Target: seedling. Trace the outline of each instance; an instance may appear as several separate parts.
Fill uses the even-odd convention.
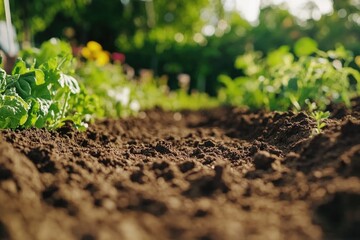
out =
[[[314,111],[312,112],[311,112],[310,116],[315,120],[316,124],[316,128],[313,129],[313,135],[315,135],[321,133],[323,128],[326,126],[325,120],[329,118],[330,114],[330,112],[326,111],[327,112],[319,111]]]

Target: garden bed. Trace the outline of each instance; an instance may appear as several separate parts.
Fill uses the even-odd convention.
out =
[[[137,117],[120,120],[103,120],[91,125],[86,132],[79,132],[68,126],[52,131],[33,129],[19,131],[5,130],[1,132],[0,153],[0,239],[225,239],[354,239],[360,237],[360,122],[359,101],[353,101],[353,111],[338,106],[331,108],[332,115],[322,133],[314,136],[315,122],[304,113],[251,112],[234,108],[223,108],[193,112],[171,113],[157,109],[141,114]]]

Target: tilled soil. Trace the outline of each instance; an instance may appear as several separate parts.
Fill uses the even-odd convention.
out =
[[[307,239],[360,239],[360,123],[359,104],[354,103],[353,110],[336,107],[331,108],[332,116],[323,132],[317,135],[312,133],[316,123],[304,113],[251,112],[234,108],[225,108],[195,112],[170,113],[156,109],[142,114],[138,117],[121,120],[104,120],[90,126],[86,132],[78,132],[68,125],[56,131],[37,129],[0,132],[0,216],[0,239],[48,240],[55,239],[79,239],[83,240],[104,239]]]

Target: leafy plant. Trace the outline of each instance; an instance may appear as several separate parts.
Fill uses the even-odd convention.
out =
[[[54,129],[63,125],[65,121],[72,121],[76,127],[81,128],[86,127],[85,119],[89,119],[89,115],[93,113],[93,109],[86,107],[79,108],[79,105],[85,106],[93,100],[87,96],[84,90],[81,89],[76,79],[69,75],[65,74],[60,70],[66,59],[57,58],[53,58],[37,67],[34,64],[28,67],[26,63],[22,59],[18,59],[12,71],[11,75],[7,75],[4,70],[0,69],[0,129],[9,128],[13,129],[18,128],[26,128],[33,127]]]
[[[318,134],[322,132],[322,130],[326,125],[325,120],[329,118],[330,114],[330,112],[326,111],[327,112],[319,111],[314,111],[312,112],[311,112],[310,116],[315,120],[316,124],[316,128],[313,129],[313,134]]]
[[[102,111],[97,112],[97,117],[121,117],[131,115],[139,111],[140,109],[139,103],[136,94],[136,86],[135,81],[129,79],[124,73],[121,65],[112,64],[108,64],[101,66],[95,62],[91,61],[84,62],[77,67],[76,74],[80,82],[83,83],[87,90],[92,94],[98,96],[99,105],[102,107]]]
[[[143,70],[139,77],[130,77],[125,74],[121,65],[111,64],[100,66],[92,62],[86,62],[76,71],[79,81],[83,82],[89,92],[99,97],[99,103],[104,111],[100,117],[122,117],[136,114],[141,110],[149,109],[158,106],[166,110],[196,109],[216,106],[219,102],[215,99],[210,97],[204,93],[194,92],[189,94],[187,89],[182,88],[175,91],[170,91],[167,85],[166,78],[154,78],[150,70]]]
[[[235,105],[247,106],[253,109],[281,110],[285,111],[291,109],[299,111],[306,108],[306,101],[310,100],[318,106],[320,110],[324,109],[330,102],[344,102],[348,107],[350,104],[350,98],[355,96],[360,93],[360,72],[348,66],[352,60],[352,54],[341,46],[333,50],[325,52],[317,49],[316,41],[306,38],[298,41],[295,45],[295,49],[296,55],[290,52],[290,47],[284,46],[271,52],[264,58],[260,52],[250,52],[237,58],[235,66],[244,72],[244,76],[233,79],[225,75],[220,76],[220,80],[225,86],[220,92],[220,97],[223,102]]]
[[[106,54],[99,43],[90,41],[88,45],[82,49],[81,53],[84,58],[79,58],[73,61],[70,44],[53,38],[41,45],[39,49],[34,48],[25,50],[21,53],[27,63],[32,64],[34,69],[41,69],[46,64],[46,59],[54,59],[59,62],[59,69],[67,74],[75,74],[78,81],[81,92],[64,98],[74,113],[81,113],[72,115],[86,120],[94,118],[109,117],[122,117],[135,114],[141,110],[149,109],[158,106],[168,110],[195,109],[214,106],[218,105],[218,101],[203,93],[195,92],[189,95],[190,78],[184,77],[182,81],[186,80],[186,84],[179,82],[180,89],[175,91],[170,91],[167,85],[167,77],[155,78],[150,70],[143,69],[138,77],[134,74],[132,67],[127,66],[127,72],[124,71],[124,67],[119,60],[112,63],[105,61],[98,62],[100,55]]]

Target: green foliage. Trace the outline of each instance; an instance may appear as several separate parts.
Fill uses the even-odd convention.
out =
[[[289,50],[289,48],[285,46],[271,52],[264,58],[260,52],[249,52],[236,60],[235,65],[243,71],[245,76],[238,77],[233,79],[225,75],[220,76],[219,79],[225,86],[220,92],[220,97],[224,102],[235,105],[247,106],[253,109],[257,109],[264,108],[270,110],[290,110],[288,109],[300,110],[306,108],[306,102],[310,100],[316,104],[320,110],[325,108],[331,102],[344,102],[348,107],[350,104],[350,98],[360,93],[360,72],[348,66],[352,59],[351,53],[347,51],[341,46],[334,50],[325,52],[318,50],[314,50],[316,45],[309,39],[301,39],[296,43],[298,56],[294,56]]]
[[[74,73],[76,65],[76,62],[72,54],[72,49],[70,45],[65,42],[55,38],[51,38],[50,40],[46,41],[41,44],[40,48],[26,48],[21,51],[21,57],[26,61],[28,65],[34,64],[35,67],[39,67],[40,65],[44,64],[51,59],[56,59],[53,61],[57,61],[62,72],[67,73]]]
[[[151,78],[146,80],[142,79],[138,82],[136,94],[142,109],[150,109],[156,106],[160,107],[166,110],[173,111],[177,111],[186,109],[191,110],[197,110],[201,109],[214,107],[219,106],[219,101],[215,98],[210,97],[205,93],[198,92],[194,91],[189,94],[188,91],[188,86],[183,86],[179,89],[174,91],[170,91],[166,83],[158,79]]]
[[[80,82],[82,82],[90,94],[96,95],[98,99],[98,103],[101,107],[101,111],[97,111],[97,117],[116,117],[132,115],[140,110],[138,101],[135,92],[135,83],[128,80],[124,73],[121,65],[113,64],[108,64],[104,66],[97,66],[94,62],[88,61],[77,66],[76,74]]]
[[[169,85],[176,85],[176,74],[185,73],[190,75],[192,79],[191,88],[208,92],[215,95],[219,84],[216,79],[219,74],[225,74],[234,77],[241,73],[232,68],[232,64],[238,55],[250,50],[266,53],[285,45],[293,49],[295,41],[304,36],[308,36],[316,40],[320,49],[328,50],[335,48],[339,42],[356,55],[360,55],[360,46],[357,41],[360,37],[359,10],[359,1],[349,0],[333,1],[334,10],[331,14],[323,15],[320,19],[301,21],[282,7],[269,5],[268,1],[263,1],[258,24],[252,26],[242,18],[237,11],[231,12],[225,11],[221,0],[212,0],[184,1],[180,0],[170,1],[161,0],[153,1],[141,1],[127,0],[117,1],[89,0],[65,0],[61,1],[45,0],[10,0],[13,18],[20,41],[25,39],[34,41],[38,44],[52,37],[70,40],[74,43],[83,44],[90,40],[95,40],[101,43],[105,49],[125,53],[127,63],[137,70],[145,68],[152,69],[156,76],[170,75]],[[215,28],[214,36],[206,36],[202,30],[208,25]],[[309,11],[317,12],[315,5],[306,5]],[[306,49],[294,50],[297,56]],[[0,3],[0,17],[4,18],[2,6]],[[314,49],[310,43],[310,51]]]
[[[28,117],[27,112],[29,108],[28,104],[18,95],[15,93],[8,93],[7,95],[3,94],[0,95],[0,128],[16,128],[20,125],[26,124],[25,123]]]
[[[356,55],[360,55],[360,45],[358,44],[360,36],[360,21],[359,17],[360,7],[359,0],[342,0],[340,1],[333,1],[333,12],[330,14],[322,16],[320,20],[311,20],[307,22],[307,26],[303,29],[307,36],[310,36],[316,40],[321,48],[328,50],[333,48],[339,43],[343,44],[346,48],[352,51]]]
[[[91,114],[93,109],[85,108],[79,109],[79,104],[88,104],[92,99],[86,98],[86,94],[80,87],[76,79],[71,76],[65,74],[59,69],[64,60],[53,58],[37,67],[33,64],[29,68],[23,59],[18,59],[10,76],[8,75],[0,68],[0,129],[7,128],[15,129],[16,128],[23,128],[36,127],[41,128],[45,127],[50,129],[57,128],[63,125],[65,121],[72,121],[80,130],[86,126],[85,119],[87,114]]]
[[[166,80],[153,78],[151,71],[143,70],[143,73],[138,79],[124,74],[122,66],[115,64],[109,64],[100,67],[90,61],[81,65],[76,72],[79,80],[84,83],[89,92],[98,96],[99,104],[103,110],[103,114],[98,114],[98,117],[122,117],[136,114],[141,110],[150,109],[157,106],[167,110],[197,109],[207,107],[217,106],[219,102],[215,99],[211,98],[205,93],[196,93],[188,94],[186,89],[182,88],[175,91],[169,91]]]
[[[55,17],[59,12],[63,12],[68,15],[76,17],[78,9],[83,7],[91,1],[87,0],[64,0],[60,1],[52,0],[34,0],[30,1],[26,0],[10,0],[10,4],[12,15],[12,19],[15,26],[18,31],[19,40],[29,43],[33,37],[33,34],[42,31],[48,27]],[[4,19],[4,11],[3,4],[0,4],[0,19]]]
[[[68,100],[72,105],[75,112],[82,112],[86,113],[87,118],[116,117],[122,117],[136,114],[140,110],[153,108],[156,105],[168,110],[178,110],[187,108],[196,109],[206,106],[214,106],[218,104],[217,100],[209,98],[205,93],[196,93],[188,94],[189,88],[188,82],[177,91],[169,91],[166,79],[160,79],[154,78],[152,71],[143,69],[139,77],[135,77],[133,73],[133,69],[128,66],[127,74],[124,71],[123,66],[119,63],[109,63],[101,66],[92,60],[84,61],[80,59],[76,61],[72,60],[71,48],[68,43],[54,39],[43,43],[39,49],[32,48],[23,51],[22,54],[27,62],[35,62],[34,66],[40,66],[46,64],[45,59],[54,59],[59,62],[62,71],[68,73],[74,73],[80,84],[83,86],[82,91],[86,88],[86,94],[80,94],[75,98]],[[60,78],[59,83],[68,85],[74,87],[67,79]],[[50,75],[53,73],[49,72],[44,75]],[[73,103],[74,99],[78,102]]]
[[[307,56],[312,54],[317,51],[318,47],[317,42],[311,38],[305,37],[297,41],[294,46],[294,51],[297,56]]]
[[[310,116],[315,120],[316,124],[316,128],[314,128],[314,130],[313,134],[318,134],[322,132],[322,130],[326,125],[325,120],[329,118],[330,114],[330,112],[326,111],[327,112],[319,111],[314,111],[310,113]]]

